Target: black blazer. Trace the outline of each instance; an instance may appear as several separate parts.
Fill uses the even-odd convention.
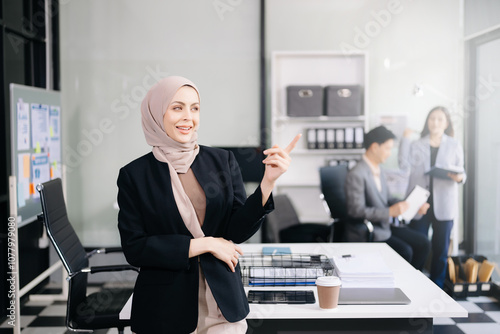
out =
[[[239,264],[234,273],[222,262],[209,253],[189,259],[189,247],[192,236],[183,222],[175,202],[172,190],[168,165],[155,159],[151,152],[128,164],[120,170],[117,184],[119,189],[118,196],[119,211],[118,224],[123,250],[127,260],[130,264],[141,268],[135,287],[131,314],[132,330],[137,333],[190,333],[197,327],[198,313],[198,305],[199,261],[211,290],[224,317],[232,323],[244,319],[249,311],[248,304],[241,280]],[[273,208],[272,196],[263,209],[260,186],[247,200],[239,168],[233,154],[226,150],[200,146],[200,150],[191,167],[206,196],[206,214],[202,229],[206,236],[222,237],[239,244],[251,237],[260,227],[265,214],[271,212]]]

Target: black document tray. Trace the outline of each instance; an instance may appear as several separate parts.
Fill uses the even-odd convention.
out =
[[[314,294],[312,290],[266,290],[268,291],[260,290],[249,290],[248,295],[248,302],[250,303],[271,304],[275,304],[279,303],[284,304],[315,304],[315,299]]]

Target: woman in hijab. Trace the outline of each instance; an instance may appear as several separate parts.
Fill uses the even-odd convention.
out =
[[[287,148],[283,149],[276,145],[264,151],[265,172],[259,187],[247,199],[238,165],[232,153],[225,150],[198,145],[197,134],[200,117],[200,97],[197,87],[189,80],[178,76],[171,76],[161,80],[150,89],[141,105],[142,125],[147,143],[152,146],[152,151],[121,168],[118,179],[118,203],[120,208],[118,223],[123,251],[129,263],[140,268],[134,291],[131,315],[132,331],[139,334],[164,333],[245,333],[247,328],[245,318],[250,311],[241,280],[238,258],[244,253],[237,244],[249,239],[260,227],[265,215],[273,210],[272,190],[275,182],[288,168],[290,161],[289,154],[299,139],[298,134]]]

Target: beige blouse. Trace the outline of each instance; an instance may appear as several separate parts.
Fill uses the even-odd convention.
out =
[[[211,291],[205,279],[200,265],[199,286],[199,310],[198,325],[196,330],[191,334],[204,334],[210,331],[222,334],[226,334],[245,333],[247,329],[246,319],[244,319],[236,323],[229,323],[223,316],[219,309]],[[183,187],[186,193],[194,207],[198,220],[202,227],[205,216],[206,210],[206,199],[205,194],[202,188],[191,169],[184,174],[178,174]]]
[[[181,182],[186,193],[194,207],[200,226],[203,226],[206,210],[206,199],[205,194],[201,186],[197,180],[191,168],[184,174],[178,174]]]

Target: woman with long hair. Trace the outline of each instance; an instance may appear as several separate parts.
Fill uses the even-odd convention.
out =
[[[458,214],[458,185],[465,183],[466,175],[464,168],[464,153],[461,145],[454,137],[454,131],[449,111],[445,107],[437,106],[431,110],[427,116],[420,139],[410,143],[409,131],[405,131],[405,135],[401,142],[399,153],[399,164],[401,169],[409,171],[409,181],[407,195],[417,185],[426,188],[431,192],[428,201],[430,208],[424,216],[418,215],[410,222],[410,227],[428,236],[430,225],[433,231],[431,244],[432,258],[430,273],[430,277],[438,286],[443,287],[451,232],[454,220]],[[433,166],[452,171],[440,176],[430,176],[429,172]]]

